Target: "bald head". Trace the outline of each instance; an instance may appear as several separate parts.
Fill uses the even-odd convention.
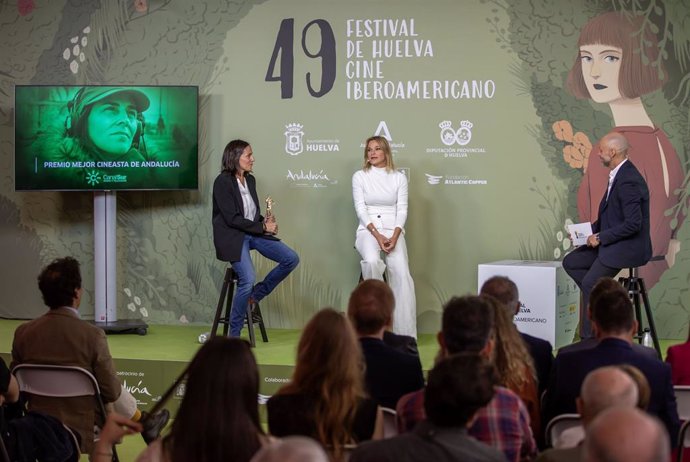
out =
[[[598,415],[587,428],[584,447],[584,462],[657,462],[670,460],[670,441],[665,429],[657,419],[635,408],[611,408]]]
[[[601,139],[599,143],[599,156],[602,164],[612,170],[627,158],[627,153],[629,146],[627,139],[621,133],[615,132],[610,132]]]
[[[635,408],[638,402],[638,390],[637,385],[630,375],[614,365],[597,369],[588,374],[582,384],[579,402],[580,411],[585,427],[589,424],[596,416],[605,410],[614,407]]]
[[[629,146],[628,140],[626,138],[623,134],[614,131],[609,133],[602,138],[601,143],[610,149],[614,149],[621,152],[627,153]]]

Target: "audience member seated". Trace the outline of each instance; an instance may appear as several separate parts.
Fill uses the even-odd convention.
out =
[[[11,373],[3,359],[0,357],[0,405],[6,404],[4,402],[13,403],[19,399],[19,387],[15,377]]]
[[[498,374],[498,383],[516,393],[520,398],[527,408],[530,418],[530,426],[535,437],[541,432],[540,413],[540,405],[535,371],[531,355],[529,353],[528,348],[512,321],[512,317],[497,300],[490,296],[483,295],[494,311],[495,319],[495,345],[493,353],[493,361]]]
[[[479,462],[505,462],[505,455],[496,449],[478,441],[469,435],[467,428],[479,410],[487,405],[493,397],[496,378],[493,366],[488,359],[475,353],[460,353],[441,360],[429,373],[429,382],[424,393],[425,397],[424,404],[427,418],[418,424],[413,431],[389,439],[369,442],[359,446],[350,457],[351,462],[425,462],[429,461],[442,462],[446,461]]]
[[[185,393],[169,433],[155,441],[137,458],[137,462],[227,461],[248,462],[261,447],[271,443],[272,439],[265,434],[260,424],[257,397],[259,390],[258,367],[248,342],[237,338],[216,337],[203,344],[188,366]],[[141,425],[117,415],[110,415],[92,456],[92,462],[110,462],[112,455],[109,448],[123,436],[141,430]]]
[[[302,435],[317,439],[338,460],[342,460],[344,447],[371,439],[382,438],[383,420],[382,413],[375,400],[367,397],[364,390],[363,363],[362,353],[354,330],[345,316],[331,308],[325,308],[318,312],[305,326],[298,345],[296,364],[291,381],[280,389],[267,403],[269,432],[275,436]]]
[[[670,365],[672,373],[672,380],[674,385],[690,385],[690,332],[686,341],[686,342],[678,345],[670,346],[667,351],[666,362]]]
[[[393,293],[387,284],[379,280],[369,279],[359,284],[351,294],[348,306],[348,316],[358,336],[363,351],[366,369],[365,374],[365,384],[370,395],[382,406],[394,409],[400,397],[410,392],[424,388],[424,380],[421,363],[419,357],[386,345],[383,340],[384,331],[391,326],[395,302]]]
[[[521,332],[520,334],[525,342],[528,346],[536,370],[538,385],[538,393],[540,397],[545,388],[550,374],[553,361],[553,346],[546,340]],[[519,294],[517,285],[511,280],[503,276],[495,276],[485,281],[481,288],[480,294],[492,296],[502,304],[509,314],[511,318],[519,313],[520,307]]]
[[[669,438],[662,424],[657,419],[638,409],[624,408],[610,408],[599,415],[589,426],[587,430],[584,445],[584,462],[665,462],[670,460],[670,446]]]
[[[536,445],[529,423],[529,414],[524,404],[516,394],[507,388],[496,386],[493,399],[478,411],[468,430],[469,435],[503,452],[509,462],[530,461],[536,454]],[[467,296],[451,298],[443,308],[441,331],[436,335],[440,347],[439,360],[456,353],[477,353],[490,360],[495,345],[494,328],[494,310],[486,297]],[[398,426],[400,433],[411,431],[417,423],[426,418],[424,389],[401,397],[397,407]]]
[[[633,308],[627,293],[623,290],[617,290],[600,295],[590,307],[591,317],[595,335],[600,343],[589,349],[559,353],[556,358],[544,401],[544,423],[560,414],[576,412],[575,401],[584,378],[589,372],[602,366],[628,364],[634,365],[644,374],[650,386],[651,394],[648,411],[659,418],[664,422],[674,444],[678,434],[679,424],[675,397],[672,384],[670,367],[659,360],[633,350],[632,345],[632,337],[637,329],[637,323],[634,317]]]
[[[597,282],[590,293],[587,309],[587,315],[591,320],[591,312],[590,308],[598,297],[605,293],[613,291],[619,291],[628,292],[615,279],[607,277],[602,277]],[[560,348],[557,352],[562,353],[591,348],[597,345],[600,341],[595,337],[591,337]],[[634,342],[631,345],[632,349],[640,353],[644,354],[653,359],[658,359],[658,355],[655,349]]]
[[[618,367],[609,366],[597,369],[589,373],[582,384],[581,394],[577,399],[577,410],[581,417],[583,426],[585,430],[596,416],[605,410],[614,407],[620,407],[635,408],[638,402],[638,391],[636,383],[629,375]],[[578,434],[578,440],[562,445],[563,449],[550,449],[540,454],[535,462],[578,462],[582,460],[582,434]]]
[[[49,311],[41,317],[21,325],[15,331],[12,349],[12,366],[25,363],[78,366],[92,373],[97,381],[104,401],[112,403],[115,410],[121,414],[130,416],[135,420],[140,420],[143,414],[136,408],[136,399],[122,387],[117,377],[104,332],[100,329],[80,319],[78,310],[82,296],[81,278],[79,264],[74,258],[67,257],[52,261],[38,276],[38,284]],[[78,397],[58,399],[38,396],[28,396],[28,409],[40,411],[56,418],[80,434],[82,452],[89,453],[93,447],[94,427],[101,420],[96,417],[97,412],[93,397]],[[165,410],[147,421],[147,425],[142,434],[148,443],[156,438],[169,419],[169,411]]]
[[[250,462],[329,462],[328,456],[319,443],[312,439],[302,436],[293,436],[276,440],[275,442],[265,446],[252,458]]]
[[[419,353],[416,338],[411,336],[393,333],[392,331],[386,330],[383,335],[383,341],[386,345],[399,350],[419,357]]]

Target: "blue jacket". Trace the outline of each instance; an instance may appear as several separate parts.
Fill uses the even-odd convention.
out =
[[[642,266],[648,262],[652,255],[652,246],[650,236],[649,193],[646,182],[634,165],[628,159],[620,168],[612,184],[608,199],[605,194],[599,206],[599,219],[592,226],[594,233],[599,233],[600,244],[598,254],[600,261],[608,267],[617,268],[635,267]]]

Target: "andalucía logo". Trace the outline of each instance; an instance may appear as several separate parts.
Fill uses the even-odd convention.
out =
[[[460,127],[457,131],[453,129],[451,121],[443,121],[439,124],[439,128],[441,128],[440,136],[443,143],[447,146],[451,146],[457,143],[458,145],[463,146],[468,145],[472,137],[472,133],[471,131],[473,124],[468,120],[464,120],[460,122]]]
[[[94,186],[100,183],[100,176],[99,172],[95,170],[92,170],[86,173],[86,180],[89,185]]]
[[[304,125],[297,123],[290,123],[285,125],[286,129],[285,133],[285,149],[286,153],[294,156],[299,154],[303,152],[303,137],[304,133],[302,130]]]

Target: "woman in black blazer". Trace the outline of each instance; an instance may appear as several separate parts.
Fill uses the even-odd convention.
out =
[[[243,326],[250,299],[257,303],[270,293],[299,264],[299,257],[295,252],[276,237],[278,227],[273,215],[264,219],[260,212],[255,179],[251,174],[254,162],[253,151],[248,142],[241,140],[232,140],[225,148],[222,159],[222,171],[213,183],[213,232],[217,258],[229,262],[239,278],[232,306],[230,331],[232,336],[239,336]],[[263,281],[255,284],[255,273],[250,256],[251,249],[255,249],[264,256],[278,263],[267,275]]]

